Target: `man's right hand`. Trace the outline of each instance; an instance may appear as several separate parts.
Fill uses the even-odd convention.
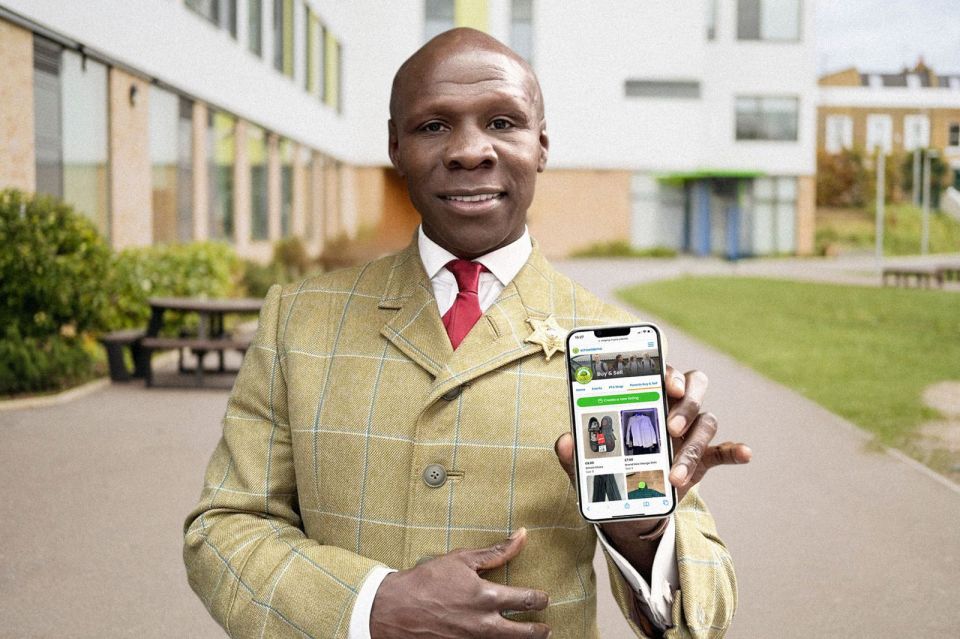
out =
[[[389,574],[379,586],[371,611],[370,632],[372,639],[399,639],[413,636],[424,639],[497,638],[547,638],[551,629],[546,624],[515,622],[502,617],[501,612],[509,610],[524,611],[546,609],[549,595],[541,591],[500,585],[481,578],[478,573],[502,566],[519,554],[526,543],[526,529],[520,528],[504,541],[487,548],[457,550],[430,560],[409,569]]]

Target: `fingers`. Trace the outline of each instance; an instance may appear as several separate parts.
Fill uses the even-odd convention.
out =
[[[519,554],[527,542],[526,528],[520,528],[504,541],[487,548],[465,550],[460,552],[460,556],[471,569],[475,571],[490,570],[504,565]]]
[[[547,639],[551,634],[549,626],[539,623],[521,623],[508,620],[499,615],[492,615],[483,621],[476,636],[489,637],[495,637],[505,639]]]
[[[681,373],[668,364],[665,371],[666,386],[666,390],[668,397],[676,398],[680,398],[684,395],[685,389],[685,378]]]
[[[484,609],[501,611],[506,610],[520,611],[543,610],[547,607],[549,600],[547,593],[538,590],[505,586],[487,581],[485,587],[481,594],[479,603]]]
[[[717,432],[718,424],[716,417],[711,413],[703,413],[698,416],[692,425],[687,431],[687,435],[679,450],[675,452],[674,464],[670,474],[670,480],[673,485],[679,488],[687,484],[688,480],[692,478],[702,458],[707,451],[713,438]]]
[[[569,477],[571,482],[574,482],[574,442],[571,433],[565,433],[556,440],[554,448],[560,464]]]
[[[708,377],[699,370],[686,372],[684,379],[684,389],[681,398],[672,404],[667,423],[669,433],[675,437],[684,436],[690,426],[696,419],[699,413],[708,384]]]
[[[752,458],[752,450],[746,444],[740,443],[734,443],[728,441],[715,446],[711,446],[706,452],[701,459],[701,463],[706,469],[720,465],[731,465],[748,463]]]

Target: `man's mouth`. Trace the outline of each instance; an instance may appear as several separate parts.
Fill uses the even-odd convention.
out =
[[[472,203],[479,202],[483,202],[496,199],[500,199],[505,194],[501,193],[483,193],[485,194],[467,195],[445,195],[440,197],[446,200],[458,202],[468,202]]]

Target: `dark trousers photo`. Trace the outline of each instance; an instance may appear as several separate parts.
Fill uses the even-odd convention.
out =
[[[621,500],[619,489],[615,480],[615,475],[611,474],[595,475],[593,479],[593,493],[592,502],[599,502],[607,500],[612,501]]]

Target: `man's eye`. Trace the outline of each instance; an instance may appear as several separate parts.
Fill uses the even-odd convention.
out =
[[[504,118],[496,118],[491,122],[490,126],[491,128],[501,130],[510,128],[513,126],[511,122]]]
[[[428,122],[421,127],[421,130],[427,132],[438,132],[442,131],[443,127],[442,123],[436,122]]]

